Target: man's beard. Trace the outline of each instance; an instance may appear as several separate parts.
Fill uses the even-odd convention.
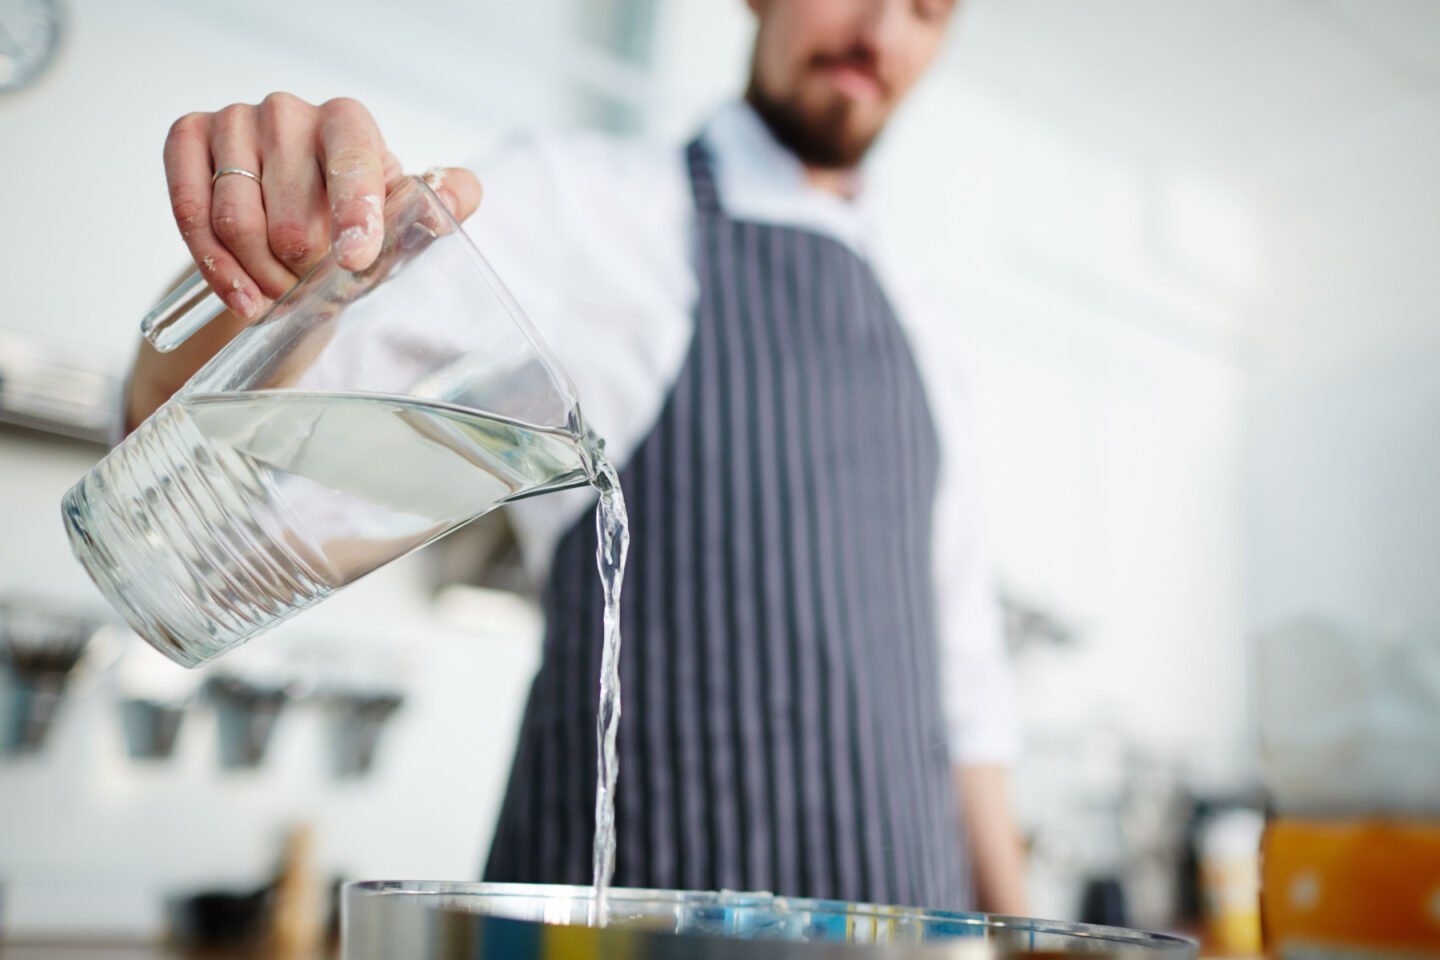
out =
[[[807,113],[801,106],[796,96],[785,100],[769,97],[752,77],[746,93],[746,100],[758,114],[776,139],[796,156],[805,165],[825,169],[849,169],[858,165],[881,131],[882,127],[860,133],[849,132],[847,123],[852,107],[841,99],[820,113]]]

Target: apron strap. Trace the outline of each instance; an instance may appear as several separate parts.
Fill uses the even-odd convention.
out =
[[[716,214],[721,211],[718,190],[716,185],[712,158],[701,137],[697,136],[687,146],[685,152],[692,194],[696,208],[703,213]]]

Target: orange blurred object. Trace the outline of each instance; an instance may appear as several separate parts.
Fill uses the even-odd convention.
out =
[[[1267,824],[1262,843],[1261,905],[1267,952],[1277,958],[1298,947],[1381,948],[1440,952],[1440,820],[1332,820],[1280,818]]]

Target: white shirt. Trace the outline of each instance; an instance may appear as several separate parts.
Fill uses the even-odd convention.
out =
[[[622,468],[657,421],[690,346],[698,289],[691,258],[692,198],[682,149],[584,133],[516,142],[474,167],[486,190],[481,209],[465,224],[468,232],[499,273],[577,388],[587,425],[606,440],[607,456]],[[940,342],[946,317],[926,304],[883,254],[862,189],[854,202],[809,186],[799,161],[777,142],[749,107],[735,102],[718,110],[702,133],[715,165],[721,204],[733,218],[805,228],[836,238],[869,263],[892,301],[920,366],[943,451],[934,533],[934,572],[947,724],[952,755],[957,763],[1010,762],[1018,752],[1018,725],[993,586],[981,544],[965,400],[956,371],[946,368]],[[527,567],[542,576],[561,535],[593,501],[593,494],[577,490],[519,503],[509,508]]]

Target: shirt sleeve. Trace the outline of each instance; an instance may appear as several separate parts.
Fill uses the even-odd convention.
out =
[[[942,453],[933,530],[933,569],[941,663],[941,689],[950,754],[954,764],[1010,764],[1018,758],[1021,745],[1020,725],[993,569],[985,535],[978,472],[976,418],[970,386],[952,350],[926,344],[919,351]]]
[[[562,134],[512,139],[471,165],[484,187],[484,200],[464,227],[518,302],[554,358],[574,383],[587,425],[605,439],[607,457],[621,468],[653,427],[688,346],[697,287],[689,260],[690,205],[681,152],[671,147],[587,134]],[[528,570],[541,577],[560,535],[593,501],[593,491],[575,489],[515,504],[508,508]]]
[[[111,403],[111,412],[106,441],[108,450],[114,450],[127,436],[128,395],[133,375],[134,362],[132,358],[130,369],[117,379],[109,395]]]

